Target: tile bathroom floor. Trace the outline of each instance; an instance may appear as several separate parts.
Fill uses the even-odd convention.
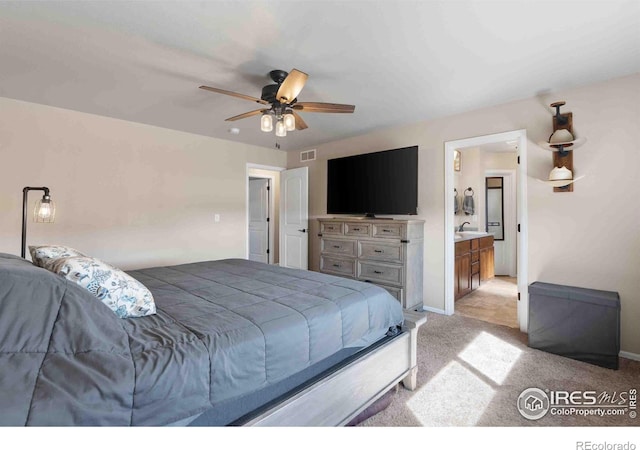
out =
[[[481,284],[479,288],[455,302],[455,313],[464,316],[474,318],[488,322],[508,326],[514,328],[518,328],[517,316],[517,280],[515,277],[497,276]]]

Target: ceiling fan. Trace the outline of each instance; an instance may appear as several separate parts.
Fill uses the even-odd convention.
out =
[[[303,88],[308,78],[307,74],[296,69],[292,69],[289,73],[282,70],[273,70],[269,72],[269,76],[276,83],[267,85],[262,88],[261,98],[255,97],[217,88],[206,86],[200,86],[200,89],[244,99],[268,106],[268,107],[251,111],[228,118],[225,121],[234,121],[262,114],[261,123],[262,131],[270,132],[273,128],[273,121],[276,120],[276,136],[286,136],[286,131],[301,130],[309,128],[298,112],[327,113],[354,113],[355,105],[313,102],[298,102],[297,97]]]

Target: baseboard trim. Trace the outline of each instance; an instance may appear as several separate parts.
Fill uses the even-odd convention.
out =
[[[627,359],[638,361],[640,361],[640,354],[623,351],[619,351],[619,356]]]
[[[640,354],[636,353],[628,352],[624,351],[620,351],[618,356],[628,359],[636,361],[640,361]],[[439,314],[446,315],[446,314],[445,310],[432,307],[423,305],[423,311],[431,312]]]
[[[423,305],[423,311],[426,311],[444,315],[446,315],[446,314],[445,310]]]

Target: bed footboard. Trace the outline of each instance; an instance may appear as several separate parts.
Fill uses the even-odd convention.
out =
[[[247,426],[339,426],[347,424],[361,412],[400,382],[408,389],[413,390],[416,386],[417,364],[417,335],[419,327],[426,322],[426,314],[405,311],[405,323],[401,334],[354,361],[338,369],[294,395],[255,416],[242,425]]]
[[[412,311],[404,311],[405,322],[403,329],[407,330],[410,334],[410,342],[411,368],[407,376],[403,378],[402,382],[404,387],[412,391],[415,390],[417,383],[417,374],[418,370],[417,365],[417,337],[419,328],[427,321],[426,314]]]

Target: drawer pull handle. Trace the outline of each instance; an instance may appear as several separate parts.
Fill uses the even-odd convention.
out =
[[[359,231],[362,229],[358,228],[353,228],[354,231]]]
[[[343,267],[339,264],[333,264],[333,267],[339,268]]]
[[[382,231],[388,233],[393,231],[389,229],[383,229]]]
[[[384,253],[384,250],[380,250],[376,249],[373,251],[376,253]]]
[[[339,249],[342,247],[338,245],[333,245],[333,248],[338,249]]]
[[[379,274],[383,274],[384,272],[382,271],[374,270],[374,273]]]

